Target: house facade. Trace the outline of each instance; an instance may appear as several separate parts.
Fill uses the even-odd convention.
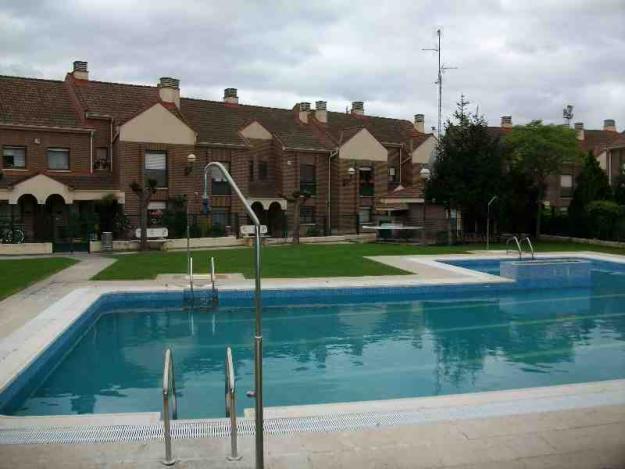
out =
[[[243,206],[231,193],[228,185],[217,173],[210,176],[211,212],[202,215],[203,168],[209,161],[223,162],[272,236],[282,236],[292,229],[294,215],[293,192],[304,191],[311,195],[299,209],[304,230],[325,233],[353,233],[366,224],[382,221],[393,207],[382,200],[398,188],[420,190],[420,168],[431,161],[436,137],[424,131],[423,115],[415,115],[415,122],[366,115],[363,102],[354,102],[349,113],[328,112],[325,101],[318,101],[313,110],[308,102],[297,103],[291,110],[240,104],[236,88],[226,88],[221,102],[181,97],[179,81],[165,76],[155,87],[95,81],[90,78],[86,62],[77,61],[63,81],[0,76],[0,144],[2,148],[0,187],[0,223],[22,224],[28,240],[60,241],[71,235],[71,220],[84,215],[100,213],[103,199],[121,206],[129,224],[127,234],[139,225],[139,198],[129,187],[148,178],[158,182],[148,208],[150,224],[159,225],[161,214],[177,200],[188,204],[194,222],[218,225],[232,232],[248,222]]]

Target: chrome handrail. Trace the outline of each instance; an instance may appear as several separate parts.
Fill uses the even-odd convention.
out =
[[[225,403],[226,417],[230,417],[231,439],[231,454],[226,458],[230,461],[236,461],[242,458],[238,455],[237,442],[237,435],[238,431],[236,413],[235,384],[235,375],[231,348],[227,347],[226,351],[225,366]]]
[[[527,241],[531,254],[532,260],[536,259],[535,258],[535,255],[534,248],[529,237],[526,237],[521,240],[521,246],[525,240],[526,241]]]
[[[515,236],[513,236],[506,241],[506,254],[510,253],[509,252],[509,247],[510,242],[515,241],[519,255],[519,259],[522,259],[522,251],[521,246],[517,237]]]
[[[210,273],[212,288],[212,293],[214,299],[216,296],[215,277],[215,266],[214,257],[211,257],[211,275]]]
[[[169,395],[172,394],[172,419],[177,419],[177,403],[176,390],[173,361],[171,349],[167,348],[165,352],[162,389],[163,397],[163,419],[165,446],[165,459],[161,462],[165,465],[170,466],[176,464],[176,459],[172,457],[170,418],[169,399]]]

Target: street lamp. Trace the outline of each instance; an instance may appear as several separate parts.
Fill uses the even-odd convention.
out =
[[[261,239],[260,235],[261,229],[261,224],[256,214],[228,171],[221,162],[208,162],[204,168],[204,182],[203,205],[204,213],[208,213],[210,209],[208,189],[208,174],[213,168],[219,171],[230,185],[239,199],[255,227],[254,265],[255,269],[255,292],[254,296],[255,310],[254,360],[255,389],[247,395],[255,398],[255,469],[262,469],[264,465],[263,438],[263,403],[262,346],[263,341],[262,334],[261,293]]]
[[[487,205],[487,225],[486,230],[487,228],[486,235],[486,249],[489,250],[490,248],[490,208],[492,204],[497,198],[495,194],[489,201]]]
[[[423,209],[422,232],[422,245],[427,245],[426,229],[425,225],[426,221],[426,214],[427,204],[426,189],[427,183],[431,176],[431,172],[427,167],[423,167],[419,173],[424,183],[423,186]]]

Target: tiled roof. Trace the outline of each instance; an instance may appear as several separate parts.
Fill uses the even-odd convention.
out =
[[[160,101],[158,88],[151,86],[124,84],[86,80],[74,80],[70,76],[69,80],[78,99],[85,112],[89,112],[112,116],[118,124],[126,121]]]
[[[301,123],[293,110],[225,103],[221,102],[186,98],[181,98],[181,111],[189,123],[198,133],[198,142],[238,145],[245,145],[245,141],[238,132],[253,121],[257,121],[284,144],[287,148],[298,148],[327,150],[331,148],[310,129],[310,124]]]
[[[109,173],[78,174],[68,173],[47,172],[24,174],[11,174],[5,171],[2,178],[0,178],[0,188],[5,188],[14,186],[39,174],[43,174],[53,179],[74,189],[83,190],[114,190],[117,186],[113,181],[113,176]]]
[[[579,141],[580,148],[585,152],[592,151],[596,153],[600,152],[607,147],[614,143],[622,135],[617,132],[602,130],[588,130],[584,129],[584,140]]]
[[[68,90],[65,83],[61,81],[4,76],[0,76],[0,123],[8,124],[62,127],[81,127],[78,113],[72,106]]]

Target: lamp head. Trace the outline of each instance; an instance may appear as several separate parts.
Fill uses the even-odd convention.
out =
[[[348,174],[350,177],[355,175],[356,171],[354,167],[349,167],[348,170]]]
[[[428,180],[430,179],[431,173],[429,169],[424,167],[424,168],[421,169],[420,173],[419,173],[421,178],[427,181]]]
[[[192,153],[191,153],[187,155],[187,163],[191,164],[195,163],[196,159],[196,155]]]

